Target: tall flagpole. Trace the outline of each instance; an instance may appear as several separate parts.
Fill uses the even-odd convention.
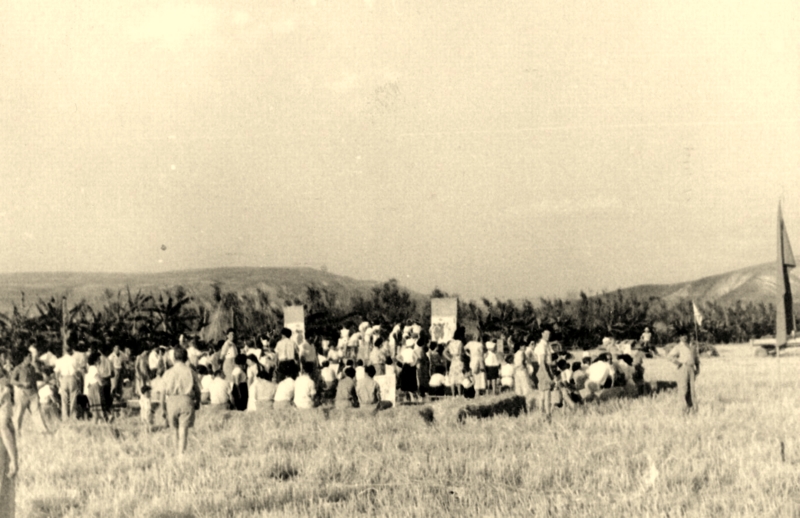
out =
[[[778,363],[778,389],[781,393],[782,379],[780,356],[780,347],[787,344],[789,334],[794,334],[795,329],[794,324],[795,323],[789,269],[795,267],[796,263],[783,219],[781,205],[779,200],[777,228],[777,258],[776,281],[776,292],[778,299],[776,315],[776,339],[775,344]],[[784,440],[785,434],[783,430],[779,440],[781,460],[785,462],[785,444]]]

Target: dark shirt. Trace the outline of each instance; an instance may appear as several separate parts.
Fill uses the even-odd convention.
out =
[[[366,376],[359,381],[357,389],[356,389],[360,406],[372,405],[380,401],[380,390],[378,385],[371,376]]]
[[[357,401],[356,395],[354,379],[346,375],[339,383],[337,387],[335,400],[340,404],[346,401],[352,402]]]
[[[11,376],[11,380],[13,385],[28,389],[36,390],[36,371],[32,364],[26,362],[18,365],[14,369]]]

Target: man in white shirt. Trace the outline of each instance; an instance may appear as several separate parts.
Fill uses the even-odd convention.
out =
[[[549,341],[550,335],[550,330],[544,330],[541,338],[534,348],[533,352],[534,360],[538,365],[538,370],[536,371],[540,405],[542,412],[549,417],[551,412],[551,392],[554,387],[554,378],[552,370],[552,360],[553,350]]]
[[[314,380],[308,374],[313,371],[313,364],[309,362],[305,362],[303,366],[303,373],[295,380],[294,389],[294,404],[297,409],[309,409],[314,408],[314,399],[316,395],[316,389]]]
[[[215,372],[211,381],[208,385],[210,408],[219,409],[228,409],[230,405],[230,397],[231,385],[224,377],[224,373],[220,370]]]
[[[608,354],[601,354],[586,370],[587,377],[586,384],[586,389],[591,392],[595,392],[605,387],[609,380],[613,380],[613,371],[608,359]]]
[[[77,369],[71,348],[67,347],[63,356],[57,360],[54,368],[54,372],[57,377],[61,401],[61,405],[62,421],[66,422],[69,417],[76,415],[77,397],[80,391],[79,382],[77,376]]]
[[[298,353],[297,344],[291,339],[292,335],[292,330],[285,328],[281,330],[282,338],[276,345],[275,350],[278,363],[278,383],[284,379],[284,374],[289,364],[297,364]]]

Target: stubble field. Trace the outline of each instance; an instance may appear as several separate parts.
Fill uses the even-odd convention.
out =
[[[17,483],[17,516],[130,517],[346,516],[361,514],[380,516],[800,516],[800,459],[798,385],[800,354],[792,350],[780,359],[756,358],[748,345],[719,346],[720,357],[703,359],[698,384],[700,411],[687,417],[681,413],[674,392],[645,398],[591,404],[574,412],[557,409],[550,424],[537,414],[456,422],[454,416],[463,399],[433,404],[434,424],[427,424],[419,415],[420,407],[402,407],[373,416],[359,411],[287,411],[270,413],[210,415],[201,412],[190,435],[189,450],[183,458],[173,456],[172,435],[163,429],[147,436],[133,417],[120,419],[110,425],[73,424],[60,427],[53,436],[39,434],[28,416],[19,442],[20,468]],[[674,368],[663,359],[646,360],[646,380],[674,380]]]

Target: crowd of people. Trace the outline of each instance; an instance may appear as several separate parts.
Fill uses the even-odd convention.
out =
[[[26,410],[30,412],[45,432],[53,419],[87,418],[96,421],[114,420],[114,408],[137,400],[143,424],[149,432],[156,408],[175,431],[178,447],[182,452],[197,408],[208,412],[235,411],[255,412],[288,407],[303,409],[325,406],[341,409],[361,408],[377,412],[401,404],[451,397],[473,398],[479,395],[512,393],[523,398],[529,411],[537,409],[549,418],[554,408],[569,408],[608,394],[636,396],[645,392],[643,359],[649,336],[643,336],[636,348],[631,340],[618,343],[607,336],[594,355],[584,351],[579,359],[551,340],[547,329],[533,340],[498,335],[477,337],[468,335],[463,327],[456,328],[452,339],[435,343],[419,324],[397,325],[384,335],[380,326],[364,322],[357,327],[343,327],[335,341],[322,338],[312,345],[303,335],[284,328],[276,341],[262,336],[246,345],[237,341],[234,329],[228,329],[225,340],[205,344],[196,337],[180,337],[176,345],[147,348],[134,358],[129,349],[90,347],[73,339],[60,358],[48,352],[40,356],[34,347],[13,369],[6,358],[7,378],[13,389],[13,409],[8,420],[18,436]],[[673,356],[679,366],[688,365],[693,354],[683,340]]]

